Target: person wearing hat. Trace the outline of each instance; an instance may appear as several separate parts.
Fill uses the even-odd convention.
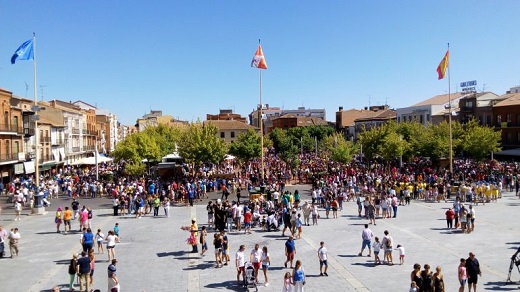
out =
[[[192,243],[192,253],[198,253],[197,239],[198,237],[198,226],[196,222],[196,218],[192,218],[192,223],[190,227],[191,237],[194,237],[195,239]]]
[[[112,259],[111,263],[108,267],[108,291],[120,291],[120,285],[116,274],[117,268],[116,270],[117,259]]]

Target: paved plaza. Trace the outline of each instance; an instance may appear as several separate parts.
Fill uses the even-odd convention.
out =
[[[394,246],[400,244],[406,248],[405,265],[374,265],[373,258],[358,255],[361,245],[361,232],[367,220],[357,216],[357,208],[354,202],[345,202],[338,219],[324,219],[326,213],[321,209],[318,226],[303,227],[303,238],[296,240],[296,259],[301,259],[307,276],[305,291],[408,291],[413,263],[428,264],[434,269],[438,264],[442,267],[447,291],[458,291],[457,266],[461,257],[468,258],[468,251],[473,251],[481,264],[482,274],[478,286],[480,290],[519,291],[520,275],[516,269],[512,273],[515,285],[504,285],[507,277],[511,256],[520,245],[520,226],[517,219],[520,200],[511,193],[506,193],[498,202],[475,206],[476,210],[475,231],[469,235],[446,229],[445,212],[452,203],[427,203],[413,201],[410,206],[400,206],[396,219],[377,220],[377,226],[369,226],[377,237],[383,238],[383,230],[388,230],[394,241]],[[266,232],[255,229],[251,235],[233,232],[228,235],[232,260],[230,265],[215,269],[211,230],[208,236],[209,252],[203,257],[189,253],[191,248],[185,243],[189,233],[181,230],[181,226],[189,226],[191,218],[196,217],[200,228],[207,222],[205,204],[207,200],[193,207],[171,207],[171,218],[147,216],[141,219],[130,217],[113,217],[109,199],[95,199],[93,225],[95,230],[100,227],[105,234],[118,222],[120,226],[121,242],[116,246],[117,268],[122,291],[245,291],[236,285],[236,272],[233,257],[240,244],[246,245],[246,255],[250,252],[255,243],[268,247],[271,258],[268,287],[264,287],[263,273],[259,277],[259,291],[281,291],[283,275],[291,269],[284,268],[284,243],[287,237],[282,237],[280,232]],[[60,291],[68,291],[68,265],[72,254],[81,250],[79,233],[57,234],[54,222],[54,212],[57,206],[53,204],[46,215],[22,216],[22,221],[13,221],[14,216],[6,209],[0,216],[0,223],[7,230],[18,226],[22,237],[19,244],[21,254],[13,259],[5,258],[0,260],[0,281],[3,291],[48,291],[55,286],[62,287]],[[97,254],[93,288],[107,291],[107,259],[106,254]],[[320,277],[317,250],[320,241],[324,241],[329,251],[329,277]],[[292,186],[303,193],[303,199],[309,199],[309,186]],[[398,252],[394,251],[394,262],[398,262]],[[82,204],[90,205],[88,200],[82,200]],[[78,222],[73,223],[74,230],[78,228]],[[5,255],[10,256],[7,246]]]

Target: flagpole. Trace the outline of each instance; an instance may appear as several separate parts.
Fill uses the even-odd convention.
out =
[[[452,115],[451,94],[451,87],[450,68],[450,64],[448,62],[448,84],[449,110],[448,122],[449,124],[449,166],[450,174],[453,175],[453,149],[452,128]],[[449,42],[448,45],[448,53],[449,51]]]
[[[39,150],[39,137],[38,122],[37,118],[35,118],[34,122],[35,140],[35,176],[36,192],[39,192],[39,157],[40,159]],[[33,31],[33,61],[34,95],[34,104],[36,111],[35,117],[36,117],[39,117],[37,109],[38,104],[37,95],[37,85],[36,62],[36,41],[35,34]]]
[[[261,75],[262,70],[260,68],[259,71],[259,84],[260,88],[259,92],[260,94],[259,99],[260,103],[259,118],[260,127],[261,141],[261,182],[263,186],[264,174],[264,158],[263,147],[264,143],[263,132],[263,115],[262,110],[263,112],[262,95],[262,73]]]

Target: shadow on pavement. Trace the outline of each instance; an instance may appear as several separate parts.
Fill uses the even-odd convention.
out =
[[[518,291],[519,289],[518,284],[519,286],[519,283],[505,284],[507,283],[501,281],[499,282],[490,282],[484,283],[484,286],[488,286],[484,289],[488,290],[499,291]]]
[[[54,234],[59,234],[58,232],[54,231],[50,232],[52,231],[47,231],[49,232],[36,232],[35,234],[41,235]]]
[[[242,291],[245,289],[241,286],[243,285],[238,285],[236,280],[234,281],[224,281],[224,282],[208,284],[209,285],[204,286],[205,288],[214,289],[225,289],[233,291]]]
[[[361,256],[355,255],[337,255],[340,257],[345,257],[350,258],[359,257]]]
[[[193,270],[202,270],[216,267],[214,263],[206,262],[207,263],[203,263],[187,267],[182,269],[186,271]]]
[[[376,267],[376,265],[372,262],[367,262],[363,263],[352,263],[351,265],[359,266],[370,267]]]
[[[183,251],[175,251],[173,252],[165,252],[157,253],[157,256],[160,257],[164,257],[171,256],[178,257],[182,255],[184,255],[187,253]]]
[[[66,265],[70,264],[71,260],[69,259],[65,259],[67,260],[59,260],[53,261],[58,265]]]

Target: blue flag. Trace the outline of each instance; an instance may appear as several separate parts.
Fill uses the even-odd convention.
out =
[[[15,52],[11,59],[11,63],[14,64],[17,59],[22,60],[33,60],[34,58],[33,45],[33,41],[31,40],[27,40],[29,41],[24,42]]]

